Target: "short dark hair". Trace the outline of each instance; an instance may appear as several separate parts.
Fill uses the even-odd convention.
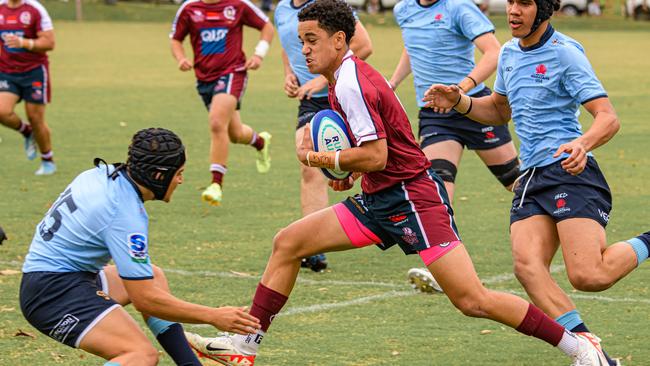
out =
[[[339,31],[345,32],[346,38],[346,43],[349,44],[351,39],[354,35],[356,22],[352,8],[344,0],[317,0],[306,7],[297,15],[300,22],[314,20],[318,21],[320,27],[326,31],[331,35]]]

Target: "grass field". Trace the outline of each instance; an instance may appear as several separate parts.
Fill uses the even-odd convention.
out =
[[[159,125],[176,130],[188,147],[186,179],[170,204],[148,203],[152,261],[165,269],[173,290],[181,298],[209,305],[248,305],[271,248],[271,240],[277,230],[299,217],[298,166],[292,146],[297,102],[287,99],[282,92],[283,76],[277,39],[261,70],[252,73],[241,113],[245,121],[258,129],[273,132],[273,170],[266,176],[256,174],[252,148],[232,146],[223,206],[211,209],[199,201],[200,190],[209,182],[207,116],[194,88],[194,75],[178,72],[168,50],[168,22],[80,23],[56,22],[57,48],[51,55],[54,101],[47,111],[60,173],[47,179],[32,176],[38,165],[25,161],[18,133],[0,128],[0,223],[12,239],[0,248],[0,269],[19,270],[36,225],[55,198],[79,172],[91,167],[94,156],[110,161],[124,161],[129,140],[137,129]],[[569,363],[558,351],[490,321],[464,318],[444,296],[419,295],[406,286],[405,270],[420,263],[416,256],[405,257],[398,248],[383,253],[373,248],[329,255],[331,269],[321,275],[304,271],[283,315],[276,320],[258,358],[258,365],[559,365]],[[650,90],[650,27],[608,19],[604,31],[596,20],[580,20],[575,23],[559,20],[555,27],[581,41],[620,115],[623,127],[614,140],[597,151],[598,160],[608,178],[616,201],[608,231],[610,241],[630,238],[648,227],[650,191],[644,178],[650,173],[648,109]],[[460,170],[455,206],[459,227],[481,277],[493,288],[521,293],[522,289],[513,277],[508,235],[509,195],[473,155],[467,152]],[[650,305],[649,268],[647,264],[607,292],[596,294],[571,292],[588,325],[603,338],[610,354],[626,359],[625,365],[647,365],[650,354],[647,344]],[[31,328],[21,315],[18,300],[19,275],[0,275],[0,365],[98,365],[102,361],[82,352],[63,347]],[[375,49],[369,61],[387,76],[392,72],[401,51],[399,30],[391,25],[379,26],[368,22]],[[411,117],[417,117],[411,81],[407,79],[398,92]],[[502,18],[495,18],[500,40],[508,39]],[[257,35],[248,31],[246,49],[252,51]],[[561,268],[556,275],[564,289],[571,289]],[[187,326],[191,330],[211,335],[210,328]],[[14,336],[19,329],[33,334],[35,338]],[[161,365],[173,364],[163,355]],[[332,203],[345,196],[331,195]]]

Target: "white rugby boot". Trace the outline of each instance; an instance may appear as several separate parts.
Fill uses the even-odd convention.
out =
[[[195,333],[185,332],[185,335],[191,347],[197,352],[200,357],[205,357],[227,366],[254,366],[254,363],[256,355],[252,354],[245,354],[244,352],[237,350],[232,341],[232,338],[226,332],[222,336],[211,338],[203,337]]]

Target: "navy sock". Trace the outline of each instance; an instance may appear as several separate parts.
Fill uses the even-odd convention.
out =
[[[575,333],[578,332],[590,332],[589,330],[584,323],[580,323],[580,324],[571,329],[571,331]]]
[[[183,366],[200,366],[202,365],[192,350],[184,334],[183,327],[177,323],[173,323],[150,316],[147,320],[147,324],[154,334],[158,342],[172,359],[176,365]]]
[[[638,236],[639,239],[644,242],[644,243],[648,249],[649,252],[650,250],[650,231],[648,232],[647,232]]]

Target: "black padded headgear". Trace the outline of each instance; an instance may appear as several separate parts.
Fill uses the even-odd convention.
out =
[[[161,128],[147,128],[139,131],[135,134],[129,147],[126,168],[132,179],[139,184],[149,189],[154,193],[155,199],[160,200],[164,198],[174,176],[180,167],[184,165],[186,158],[185,153],[185,149],[179,137],[171,131]]]
[[[537,11],[534,23],[530,31],[524,38],[528,37],[538,29],[541,23],[549,19],[553,14],[553,12],[559,10],[561,4],[561,0],[534,0],[537,7]]]

